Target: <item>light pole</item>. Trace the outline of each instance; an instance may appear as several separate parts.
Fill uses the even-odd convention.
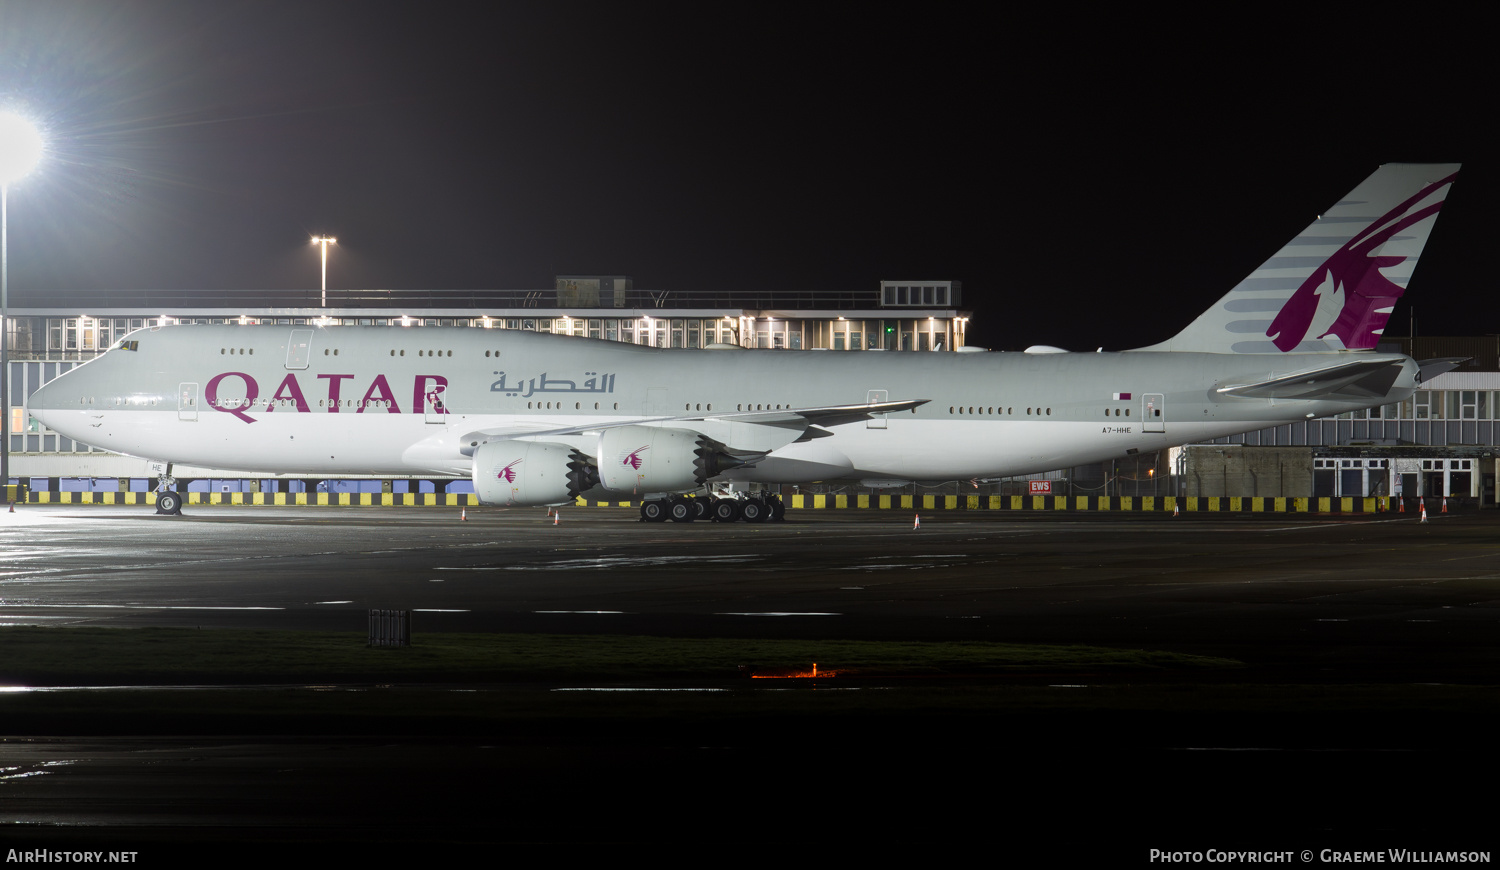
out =
[[[42,137],[30,122],[12,113],[0,113],[0,487],[4,487],[9,502],[9,432],[10,414],[8,382],[8,192],[10,184],[28,174],[40,159],[43,149]]]
[[[324,236],[316,236],[311,239],[313,244],[321,246],[321,303],[322,307],[326,308],[326,277],[327,267],[328,245],[336,243],[336,238]]]

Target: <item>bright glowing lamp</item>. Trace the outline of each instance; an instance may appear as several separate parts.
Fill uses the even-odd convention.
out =
[[[43,140],[36,128],[27,120],[12,113],[0,113],[0,184],[6,185],[27,175],[39,163],[43,150]]]
[[[322,262],[321,283],[321,306],[326,308],[326,287],[327,253],[329,244],[336,244],[337,240],[333,237],[323,236],[314,236],[311,241],[312,244],[321,246],[321,258]]]

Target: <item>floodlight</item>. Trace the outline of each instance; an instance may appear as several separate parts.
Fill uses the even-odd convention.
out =
[[[20,116],[9,112],[0,114],[0,184],[8,184],[25,176],[34,168],[41,158],[43,150],[43,140],[35,126]]]

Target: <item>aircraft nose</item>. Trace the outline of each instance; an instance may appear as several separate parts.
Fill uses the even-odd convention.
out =
[[[66,373],[34,390],[27,399],[26,404],[30,415],[48,428],[54,430],[63,412],[70,409],[77,411],[80,393],[76,389],[76,383],[62,384],[58,382],[67,377]],[[71,395],[72,399],[71,406],[66,398]]]
[[[47,411],[52,410],[57,391],[52,381],[34,390],[26,401],[31,416],[50,428],[47,418]]]

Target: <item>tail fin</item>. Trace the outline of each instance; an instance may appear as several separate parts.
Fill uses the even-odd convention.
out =
[[[1268,354],[1374,348],[1415,267],[1460,164],[1385,164],[1171,340],[1140,350]]]

